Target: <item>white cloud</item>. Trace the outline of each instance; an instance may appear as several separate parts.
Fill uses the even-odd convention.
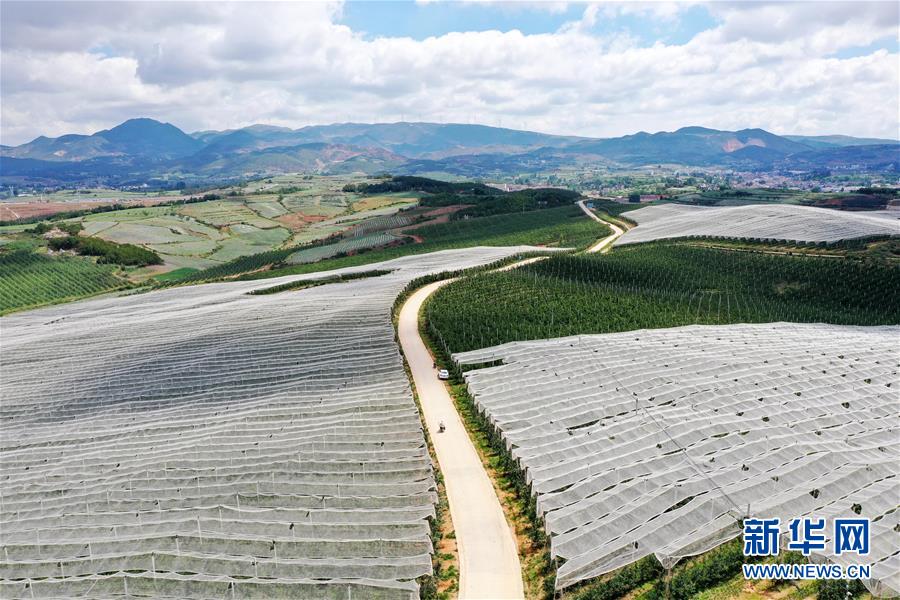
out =
[[[160,118],[188,130],[235,127],[260,122],[292,126],[350,120],[371,121],[420,120],[497,123],[558,133],[604,136],[698,124],[724,128],[762,127],[781,133],[841,133],[896,137],[898,126],[898,56],[884,51],[845,60],[832,57],[836,51],[896,35],[899,17],[894,3],[715,3],[708,8],[721,22],[684,45],[655,44],[644,48],[630,35],[597,36],[590,32],[595,21],[627,13],[657,20],[678,19],[685,5],[669,3],[585,5],[581,20],[552,33],[527,35],[515,30],[453,33],[420,40],[386,37],[366,39],[338,22],[342,7],[336,3],[123,3],[69,2],[58,4],[3,1],[2,12],[0,91],[2,98],[0,133],[4,144],[20,143],[40,134],[87,133],[138,115]]]

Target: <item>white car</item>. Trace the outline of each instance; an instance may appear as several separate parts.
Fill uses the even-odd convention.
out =
[[[438,372],[438,378],[441,380],[449,380],[450,376],[448,370],[446,369],[440,369]]]

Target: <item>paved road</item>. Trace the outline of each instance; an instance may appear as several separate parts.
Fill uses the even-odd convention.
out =
[[[507,521],[489,478],[457,412],[444,383],[438,379],[433,360],[418,332],[418,318],[422,304],[427,297],[450,280],[444,280],[427,285],[415,292],[406,302],[400,312],[398,330],[400,343],[412,373],[424,417],[444,479],[459,553],[460,567],[460,599],[500,600],[524,597],[521,569],[514,534]],[[445,433],[437,433],[441,420],[447,425]]]
[[[580,201],[576,204],[591,218],[596,221],[603,223],[610,227],[614,232],[606,237],[599,240],[586,251],[587,253],[604,252],[608,251],[613,241],[626,232],[623,229],[614,223],[604,220],[599,217],[591,210],[586,207],[584,201]]]
[[[514,534],[506,519],[494,489],[444,383],[438,379],[431,355],[419,334],[419,314],[423,303],[435,290],[455,280],[448,279],[429,284],[416,291],[405,303],[400,312],[398,327],[399,340],[413,377],[427,428],[431,436],[445,485],[458,548],[460,565],[460,600],[499,600],[524,598],[521,569]],[[582,209],[588,216],[611,227],[614,233],[598,241],[586,252],[596,252],[608,247],[624,231],[616,225],[602,220],[579,202]],[[548,258],[535,256],[497,269],[505,271]],[[445,433],[437,432],[442,421],[446,427]]]

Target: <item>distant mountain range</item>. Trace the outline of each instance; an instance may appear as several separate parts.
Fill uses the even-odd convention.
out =
[[[40,137],[23,145],[0,147],[0,175],[6,182],[19,181],[67,182],[103,179],[116,183],[144,181],[154,179],[230,179],[287,172],[343,173],[356,172],[432,173],[441,172],[478,178],[592,164],[626,168],[658,164],[768,171],[834,169],[897,172],[900,147],[898,140],[852,138],[848,136],[779,136],[760,129],[729,131],[687,126],[674,132],[644,133],[605,139],[554,135],[477,125],[420,123],[362,124],[352,123],[304,127],[297,130],[260,124],[234,130],[187,133],[170,124],[140,117],[92,135],[66,135],[56,138]]]

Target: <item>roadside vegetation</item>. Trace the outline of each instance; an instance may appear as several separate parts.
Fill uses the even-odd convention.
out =
[[[533,502],[523,500],[527,487],[514,460],[498,436],[491,436],[483,417],[474,404],[461,380],[457,377],[449,392],[494,487],[508,521],[513,527],[522,567],[525,596],[528,600],[549,599],[553,597],[554,570],[550,559],[548,540],[538,523],[536,508]],[[395,326],[402,306],[414,291],[435,281],[493,271],[509,264],[542,255],[539,253],[526,253],[508,257],[497,262],[464,270],[443,272],[421,277],[411,281],[396,299],[393,308]],[[452,567],[444,572],[440,564],[435,567],[441,581],[447,576],[452,577],[453,586],[437,596],[442,599],[450,597],[458,586],[457,558],[454,554]],[[421,337],[440,364],[450,364],[448,360],[420,324]],[[437,558],[445,563],[452,557],[436,553]],[[438,470],[436,478],[441,489],[443,478]],[[426,431],[433,460],[437,464]],[[446,544],[448,540],[445,534],[441,544]],[[430,597],[423,590],[423,598]]]

